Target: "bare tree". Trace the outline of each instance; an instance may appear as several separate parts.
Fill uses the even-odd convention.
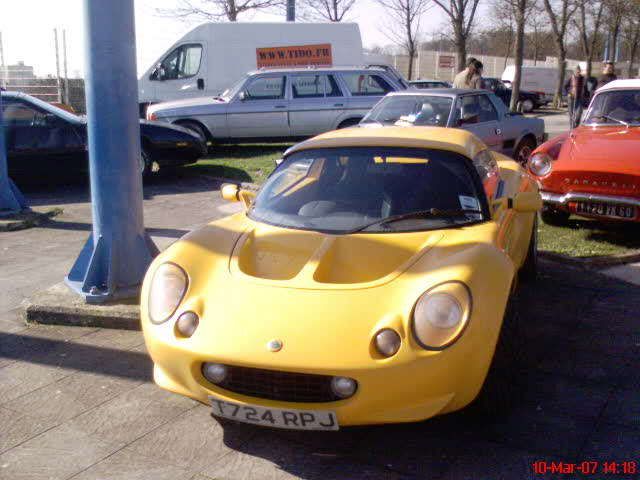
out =
[[[357,0],[302,0],[298,2],[302,18],[313,20],[336,22],[342,21],[352,9]]]
[[[579,34],[579,39],[583,54],[586,60],[586,70],[585,75],[588,79],[592,74],[592,66],[594,57],[600,38],[600,30],[602,23],[604,7],[604,2],[600,0],[578,0],[578,5],[577,18],[573,20]]]
[[[514,78],[512,84],[512,92],[510,102],[510,109],[514,111],[517,110],[520,93],[520,88],[522,73],[522,68],[524,57],[525,31],[525,27],[527,19],[527,15],[531,8],[534,2],[533,0],[496,0],[495,7],[496,12],[502,12],[503,17],[509,18],[511,25],[511,32],[513,32],[515,23],[515,67]]]
[[[533,56],[535,66],[540,56],[545,54],[549,41],[548,24],[548,20],[545,15],[527,15],[527,24],[529,27],[529,34],[526,35],[525,47],[529,49],[529,53]],[[531,2],[536,8],[540,4],[537,2]]]
[[[623,34],[627,48],[628,54],[628,65],[626,75],[630,78],[634,78],[633,65],[640,46],[640,4],[636,3],[630,8],[624,24]]]
[[[282,6],[284,0],[180,0],[175,8],[167,9],[158,9],[157,11],[160,15],[181,18],[193,18],[210,21],[216,21],[227,20],[233,22],[238,21],[238,16],[247,12],[264,10]]]
[[[433,0],[448,16],[450,20],[454,36],[454,44],[456,49],[458,70],[464,69],[466,63],[466,48],[467,40],[470,35],[478,5],[480,0]]]
[[[403,48],[406,52],[408,56],[408,79],[412,79],[413,73],[413,64],[419,44],[419,28],[421,17],[430,7],[430,0],[377,0],[378,3],[387,10],[391,22],[386,31],[384,32],[389,39]]]
[[[562,92],[565,78],[566,56],[566,46],[565,41],[569,22],[576,10],[578,5],[571,0],[543,0],[545,9],[547,13],[556,47],[557,63],[557,81],[556,90],[554,98],[554,107],[560,107],[562,100]]]
[[[616,52],[621,31],[623,20],[630,11],[633,2],[629,2],[626,0],[603,0],[605,7],[605,19],[609,32],[608,38],[609,40],[608,58],[606,60],[616,61]]]

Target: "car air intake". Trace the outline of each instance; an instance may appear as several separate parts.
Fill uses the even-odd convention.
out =
[[[331,386],[332,376],[288,372],[233,366],[228,366],[228,374],[224,381],[216,385],[226,390],[244,395],[258,398],[290,402],[309,403],[320,403],[341,400],[332,390]]]

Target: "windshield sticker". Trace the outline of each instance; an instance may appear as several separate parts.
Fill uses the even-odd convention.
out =
[[[477,199],[473,197],[463,195],[459,195],[459,199],[460,203],[462,209],[469,210],[479,210],[480,208],[479,203]]]

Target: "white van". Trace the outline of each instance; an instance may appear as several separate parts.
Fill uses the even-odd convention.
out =
[[[552,101],[555,93],[557,82],[557,69],[553,67],[529,66],[522,66],[521,84],[520,89],[525,91],[538,92],[543,93],[546,102]],[[502,81],[512,83],[515,76],[515,66],[509,64],[505,69],[502,75]]]
[[[262,68],[318,65],[327,66],[363,65],[364,61],[359,26],[355,23],[309,23],[295,22],[252,23],[233,22],[229,23],[206,23],[198,26],[182,37],[163,54],[138,80],[141,114],[148,104],[164,101],[206,96],[217,96],[248,72]]]

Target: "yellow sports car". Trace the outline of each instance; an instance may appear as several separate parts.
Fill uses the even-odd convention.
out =
[[[245,210],[189,233],[157,257],[149,269],[142,290],[141,320],[148,350],[153,360],[155,382],[161,387],[210,404],[215,416],[272,427],[331,431],[347,425],[417,421],[465,407],[480,394],[481,403],[496,407],[503,397],[504,382],[499,369],[510,363],[496,361],[505,339],[500,334],[509,298],[520,273],[534,274],[536,265],[536,211],[542,206],[535,182],[512,160],[489,150],[479,139],[466,131],[428,127],[386,127],[370,129],[352,128],[324,134],[291,147],[257,194],[228,184],[221,189],[224,199],[241,202]]]

